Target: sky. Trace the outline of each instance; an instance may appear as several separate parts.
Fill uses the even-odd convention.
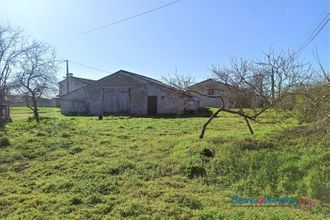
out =
[[[288,0],[230,0],[183,0],[169,6],[145,15],[93,32],[81,35],[76,34],[101,26],[144,12],[168,3],[174,0],[0,0],[0,23],[23,27],[26,35],[32,38],[47,42],[57,50],[58,59],[67,59],[105,71],[101,72],[86,68],[70,62],[69,67],[74,76],[93,79],[98,79],[122,69],[158,79],[165,75],[176,73],[191,75],[197,82],[212,77],[210,70],[211,65],[227,65],[230,57],[239,57],[262,58],[265,51],[272,47],[277,51],[298,49],[324,17],[330,10],[330,0],[312,0],[308,1]],[[330,21],[301,54],[299,58],[306,61],[313,61],[313,50],[317,49],[324,66],[329,69],[330,65],[330,31]],[[65,75],[65,64],[62,63],[58,78],[62,80]]]

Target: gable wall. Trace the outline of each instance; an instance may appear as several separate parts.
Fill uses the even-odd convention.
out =
[[[228,88],[224,85],[218,83],[218,82],[211,80],[210,80],[194,85],[190,87],[190,90],[195,91],[202,94],[208,95],[210,89],[214,90],[214,96],[219,96],[220,94],[223,98],[225,103],[228,104],[230,95],[230,92]],[[221,104],[219,98],[212,98],[196,94],[195,96],[198,98],[200,107],[220,107]]]
[[[71,77],[69,77],[69,92],[73,91],[79,88],[86,86],[87,84],[75,78]],[[67,79],[64,80],[60,82],[59,83],[59,97],[67,93]]]
[[[86,87],[82,87],[82,88],[75,90],[68,94],[63,95],[65,96],[60,97],[61,109],[61,113],[67,115],[81,114],[83,115],[88,114],[89,110],[87,98],[87,92]]]
[[[91,108],[90,110],[91,114],[96,115],[103,113],[103,89],[125,89],[130,90],[130,104],[131,114],[134,114],[135,112],[139,113],[143,110],[139,110],[141,104],[143,104],[139,98],[139,97],[144,95],[145,92],[143,83],[133,79],[132,77],[129,77],[124,74],[120,74],[118,73],[105,78],[87,87],[88,95],[87,99],[90,104]]]
[[[147,96],[157,96],[157,100],[158,112],[160,114],[180,114],[184,113],[185,103],[187,99],[187,97],[181,95],[176,92],[176,91],[160,87],[151,83],[150,83],[148,84],[147,85],[147,95],[145,98],[145,102],[147,102]],[[145,104],[146,110],[144,111],[147,111],[147,104]]]

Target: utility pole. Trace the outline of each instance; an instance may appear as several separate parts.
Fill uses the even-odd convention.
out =
[[[66,74],[67,88],[67,93],[69,93],[69,62],[70,61],[66,60]]]

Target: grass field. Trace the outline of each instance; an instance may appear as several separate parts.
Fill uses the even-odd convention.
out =
[[[102,120],[92,117],[68,117],[60,115],[59,109],[43,109],[41,124],[26,119],[33,114],[25,108],[13,108],[12,113],[13,121],[0,131],[0,218],[17,219],[51,219],[55,218],[84,219],[102,219],[125,218],[158,219],[164,218],[181,219],[320,219],[329,218],[330,189],[329,184],[330,139],[328,134],[317,134],[297,126],[297,121],[289,119],[276,126],[265,124],[252,124],[256,134],[250,136],[243,119],[227,114],[222,114],[211,123],[203,140],[198,139],[200,129],[206,117],[157,118],[106,117]],[[286,207],[244,207],[232,205],[231,197],[235,195],[246,197],[285,197],[310,198],[317,202],[317,206],[309,209]],[[200,153],[206,148],[212,151],[214,157],[205,157]],[[271,111],[267,116],[274,117]]]

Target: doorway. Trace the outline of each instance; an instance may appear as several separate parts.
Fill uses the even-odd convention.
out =
[[[157,96],[148,96],[148,114],[152,115],[157,114]]]
[[[130,113],[130,107],[129,109],[130,104],[129,93],[129,89],[104,89],[103,100],[103,113],[106,114],[115,114],[126,115]]]

